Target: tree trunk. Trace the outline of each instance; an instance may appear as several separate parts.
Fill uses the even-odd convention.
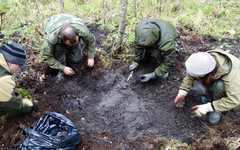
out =
[[[137,18],[136,5],[136,0],[134,0],[134,8],[135,18]]]
[[[38,15],[41,22],[41,28],[44,28],[44,25],[41,13],[40,9],[39,9],[37,0],[35,0],[36,7],[38,11]]]
[[[0,22],[0,33],[1,35],[1,31],[3,22],[3,16],[4,12],[0,14],[1,21]]]
[[[65,13],[64,7],[64,3],[63,0],[60,0],[60,6],[61,8],[60,13]]]
[[[156,14],[155,12],[156,16],[154,17],[158,18],[162,18],[160,17],[161,7],[161,0],[155,0],[156,5],[155,10]]]
[[[103,13],[104,17],[104,24],[106,24],[108,20],[107,19],[107,0],[103,0],[102,3],[103,3],[103,7],[104,15]]]
[[[121,16],[120,20],[119,29],[119,36],[117,44],[117,47],[118,49],[121,48],[122,43],[123,39],[123,36],[125,32],[125,28],[126,24],[125,23],[126,15],[128,4],[128,0],[121,0],[122,8]]]

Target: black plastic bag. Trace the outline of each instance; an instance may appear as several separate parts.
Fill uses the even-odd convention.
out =
[[[74,150],[79,143],[82,139],[81,135],[78,133],[77,129],[73,123],[67,118],[61,114],[54,112],[49,112],[51,113],[46,113],[37,121],[32,129],[28,127],[24,127],[24,131],[26,134],[26,136],[23,142],[20,146],[20,150],[46,150],[44,149],[53,150]]]

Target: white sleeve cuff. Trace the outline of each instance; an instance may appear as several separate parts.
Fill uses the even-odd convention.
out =
[[[180,89],[178,93],[178,95],[182,95],[186,97],[188,93],[187,91],[183,90]]]

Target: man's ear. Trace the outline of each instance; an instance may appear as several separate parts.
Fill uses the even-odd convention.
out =
[[[61,38],[60,34],[58,37],[61,39]]]
[[[12,65],[12,63],[8,62],[7,62],[9,69]]]

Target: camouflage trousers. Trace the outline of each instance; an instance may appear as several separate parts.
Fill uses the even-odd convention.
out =
[[[65,44],[59,44],[55,45],[53,52],[54,58],[60,62],[61,63],[65,65],[66,65],[66,59],[70,60],[73,63],[79,63],[82,59],[83,54],[82,52],[80,43],[76,44],[75,46],[71,47],[72,46],[68,46]]]

